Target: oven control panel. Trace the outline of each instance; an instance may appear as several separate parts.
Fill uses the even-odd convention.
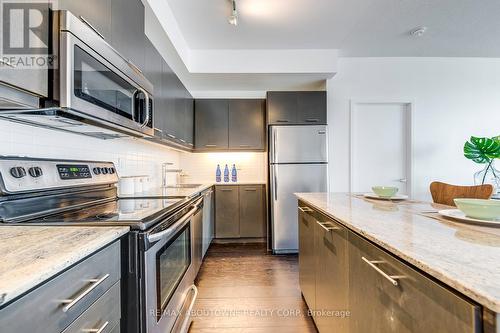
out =
[[[33,159],[21,157],[8,157],[0,156],[0,194],[11,194],[38,191],[87,186],[93,186],[118,183],[118,178],[117,173],[113,163],[109,162],[83,161],[54,160],[44,159]]]

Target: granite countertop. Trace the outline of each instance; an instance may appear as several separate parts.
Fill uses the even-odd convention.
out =
[[[191,197],[195,196],[213,186],[243,185],[265,185],[266,182],[258,182],[242,182],[230,183],[232,182],[224,183],[204,183],[197,187],[191,188],[180,187],[176,188],[162,187],[155,188],[141,193],[130,194],[124,195],[119,195],[120,198],[162,197],[170,196],[171,197]]]
[[[65,269],[111,243],[129,231],[129,227],[103,227],[35,226],[0,226],[0,307],[59,273]]]
[[[397,203],[375,200],[369,200],[348,194],[318,193],[296,193],[298,198],[341,223],[350,229],[370,240],[394,255],[417,267],[430,275],[496,313],[500,313],[500,229],[460,223],[421,215],[427,212],[450,207],[428,203],[412,201],[404,201]]]

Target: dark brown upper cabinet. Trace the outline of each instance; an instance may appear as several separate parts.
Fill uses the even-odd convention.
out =
[[[309,91],[307,92],[299,92],[297,95],[297,101],[298,105],[297,110],[297,121],[302,124],[327,124],[327,109],[326,92],[322,91]]]
[[[228,100],[220,99],[197,99],[195,102],[195,148],[200,151],[213,150],[228,150],[228,120],[229,105]]]
[[[238,99],[229,101],[229,150],[264,150],[265,144],[265,104],[263,100],[255,99]]]
[[[269,124],[279,124],[284,125],[289,124],[293,124],[297,123],[297,110],[298,106],[297,99],[297,92],[268,92],[267,97],[267,104],[268,120]]]
[[[145,37],[145,11],[144,6],[140,0],[112,0],[111,7],[111,45],[123,56],[141,70],[143,70],[145,65],[145,54],[144,49]]]
[[[78,0],[60,0],[55,3],[54,9],[67,10],[77,17],[85,21],[94,28],[109,42],[111,42],[111,26],[112,6],[112,2],[117,0],[90,0],[86,1]]]
[[[302,92],[268,92],[267,99],[268,124],[273,125],[327,124],[327,109],[326,92],[322,91],[304,91]]]
[[[265,150],[265,106],[264,100],[254,99],[199,99],[195,101],[195,151],[261,151]]]

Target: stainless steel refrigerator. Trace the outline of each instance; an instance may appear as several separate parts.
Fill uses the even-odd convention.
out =
[[[272,247],[273,253],[296,253],[298,249],[298,224],[297,199],[293,194],[299,192],[328,192],[328,181],[327,126],[321,125],[304,125],[302,126],[271,126],[269,131],[270,157],[269,156],[270,171]]]

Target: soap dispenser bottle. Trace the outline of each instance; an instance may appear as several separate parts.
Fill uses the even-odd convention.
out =
[[[237,181],[237,170],[235,166],[235,164],[233,164],[231,172],[231,176],[232,176],[231,178],[232,182],[236,183]]]
[[[229,169],[227,164],[226,163],[224,170],[224,182],[229,182]]]
[[[216,170],[216,182],[219,183],[221,182],[221,178],[222,174],[221,169],[219,164],[218,163]]]

